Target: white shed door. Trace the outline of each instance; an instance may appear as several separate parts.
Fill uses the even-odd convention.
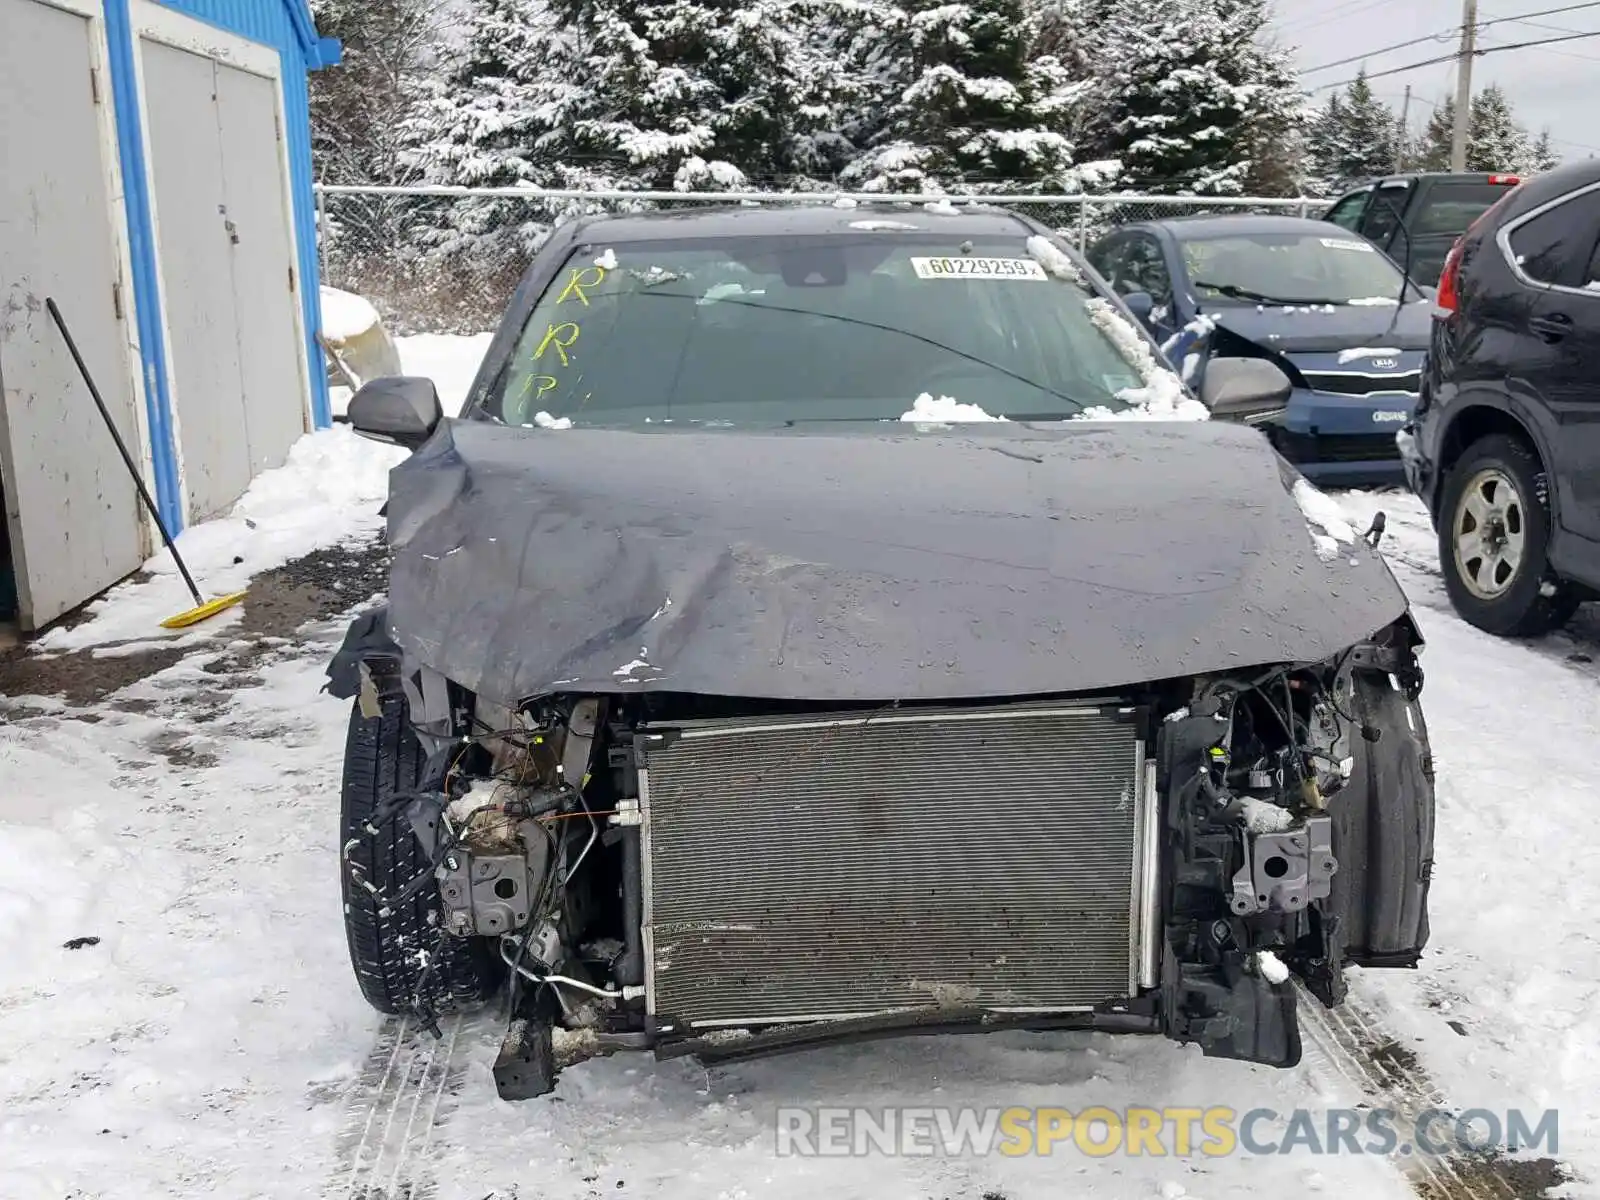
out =
[[[100,120],[110,98],[106,79],[92,83],[93,29],[84,17],[31,0],[0,0],[0,416],[0,468],[23,629],[39,628],[137,569],[146,555],[147,539],[133,483],[43,302],[54,297],[128,446],[140,454],[129,330],[117,311],[113,288],[120,280],[113,221],[120,217],[110,195],[108,161],[114,152]]]
[[[283,463],[289,447],[307,429],[307,382],[297,326],[298,293],[274,81],[146,38],[141,47],[149,131],[157,241],[169,335],[184,476],[192,519],[224,511],[247,487],[254,474]]]

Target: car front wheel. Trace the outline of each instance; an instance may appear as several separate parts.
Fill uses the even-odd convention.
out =
[[[1578,601],[1551,573],[1546,559],[1551,525],[1541,462],[1524,442],[1502,435],[1491,435],[1473,444],[1454,465],[1446,478],[1438,522],[1440,561],[1450,599],[1457,612],[1472,625],[1499,636],[1528,637],[1547,633],[1568,621]]]

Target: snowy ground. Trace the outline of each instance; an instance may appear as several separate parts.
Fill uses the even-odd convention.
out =
[[[1426,704],[1440,775],[1431,950],[1419,972],[1356,973],[1351,1014],[1324,1028],[1311,1021],[1305,1066],[1287,1073],[1210,1060],[1158,1040],[1060,1034],[903,1040],[715,1069],[629,1057],[592,1062],[566,1072],[555,1100],[510,1106],[495,1099],[488,1068],[499,1038],[492,1021],[453,1022],[441,1047],[379,1018],[362,1004],[344,957],[333,846],[346,706],[318,693],[341,611],[368,598],[327,592],[314,620],[289,639],[261,619],[274,603],[264,587],[258,607],[161,645],[176,661],[97,700],[0,697],[0,1198],[311,1197],[465,1200],[613,1195],[935,1200],[1301,1195],[1384,1197],[1414,1194],[1402,1164],[1368,1157],[1023,1158],[775,1159],[772,1113],[778,1105],[1229,1105],[1238,1110],[1370,1103],[1387,1086],[1432,1088],[1453,1107],[1561,1109],[1561,1155],[1584,1180],[1600,1180],[1600,947],[1587,921],[1600,906],[1600,878],[1592,867],[1593,759],[1600,742],[1600,614],[1586,611],[1568,634],[1529,645],[1501,642],[1465,627],[1444,602],[1426,518],[1407,496],[1341,495],[1360,529],[1379,506],[1390,515],[1386,548],[1428,638]],[[386,467],[396,454],[333,430],[302,442],[290,467],[257,483],[238,518],[185,532],[206,588],[216,592],[322,546],[372,535]],[[153,620],[186,604],[176,578],[161,573],[112,594],[89,622],[43,640],[64,665],[87,668],[95,646],[135,656],[160,639]],[[459,399],[482,343],[403,341],[408,370],[432,374]],[[1382,1078],[1340,1057],[1389,1042],[1382,1060],[1403,1068]],[[1565,1194],[1600,1196],[1586,1181]]]

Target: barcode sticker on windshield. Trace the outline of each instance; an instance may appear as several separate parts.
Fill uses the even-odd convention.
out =
[[[915,257],[910,260],[917,277],[921,279],[977,279],[1046,280],[1047,276],[1041,264],[1031,258],[985,258],[962,255],[957,257]]]
[[[1320,238],[1319,240],[1324,247],[1362,252],[1375,252],[1375,248],[1369,243],[1349,239],[1331,238]]]

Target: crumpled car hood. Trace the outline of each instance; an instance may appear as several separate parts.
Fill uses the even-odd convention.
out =
[[[955,699],[1075,692],[1284,661],[1320,661],[1382,629],[1407,611],[1403,594],[1377,553],[1358,541],[1324,562],[1288,485],[1292,475],[1257,431],[1229,424],[1146,422],[996,424],[929,432],[896,425],[819,430],[522,430],[479,421],[450,421],[392,474],[388,521],[393,560],[389,632],[406,656],[501,704],[555,692],[657,691],[834,702]]]

